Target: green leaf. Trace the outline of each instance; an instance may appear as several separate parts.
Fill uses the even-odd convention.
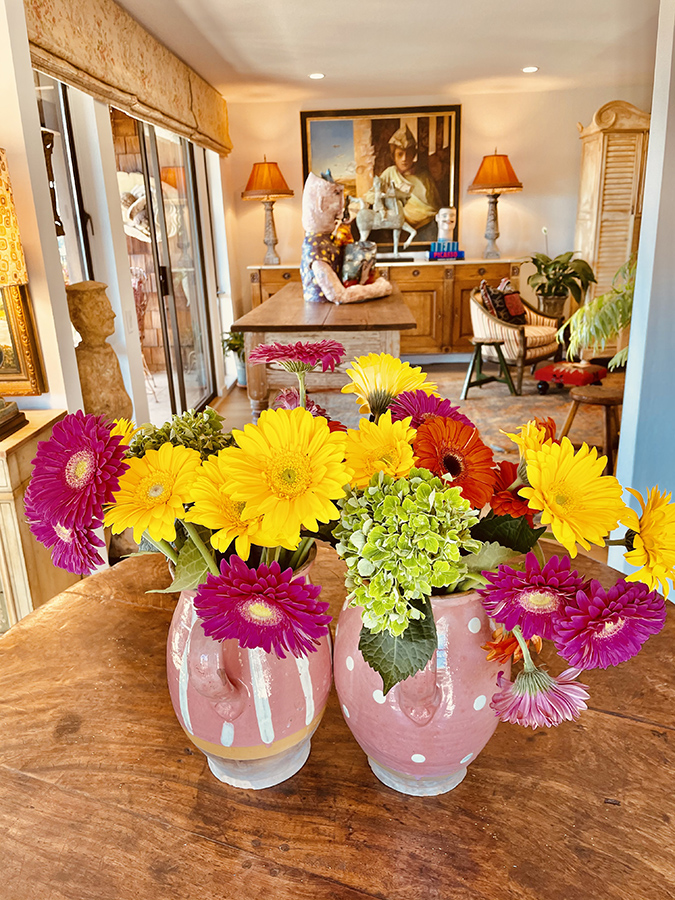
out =
[[[534,545],[545,531],[546,527],[534,528],[530,527],[525,516],[514,518],[507,515],[497,517],[490,513],[471,528],[472,537],[485,542],[497,542],[519,553],[527,553]]]
[[[359,648],[368,664],[382,676],[384,695],[395,685],[424,668],[437,648],[437,634],[430,602],[427,598],[423,600],[412,600],[410,604],[424,614],[424,618],[410,620],[406,629],[401,636],[395,637],[385,630],[376,634],[371,633],[364,625],[361,632]]]
[[[205,581],[209,570],[204,559],[192,540],[187,540],[183,545],[179,553],[173,583],[168,587],[162,590],[149,591],[146,593],[167,593],[186,590],[194,590]]]
[[[485,542],[477,554],[466,556],[465,561],[470,572],[475,571],[481,572],[487,570],[493,571],[501,564],[506,562],[510,559],[519,554],[519,551],[514,550],[509,547],[505,547],[496,542]]]

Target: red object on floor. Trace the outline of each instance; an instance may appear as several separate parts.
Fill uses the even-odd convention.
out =
[[[553,382],[560,385],[567,385],[580,386],[592,384],[598,384],[609,374],[606,367],[593,364],[558,362],[546,366],[536,370],[535,377],[540,382]]]

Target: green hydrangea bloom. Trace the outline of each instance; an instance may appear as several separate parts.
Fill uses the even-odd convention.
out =
[[[175,446],[184,446],[197,450],[203,459],[234,443],[231,433],[224,432],[222,426],[224,418],[208,406],[204,411],[200,412],[191,409],[180,415],[175,415],[161,427],[146,425],[132,439],[129,449],[129,455],[140,457],[144,456],[148,449],[158,449],[162,444],[169,442]]]
[[[347,489],[346,496],[338,502],[341,512],[340,520],[333,532],[338,541],[337,552],[348,563],[347,583],[351,605],[364,607],[363,624],[374,633],[387,630],[394,636],[402,635],[411,619],[419,618],[422,613],[409,602],[431,596],[433,588],[442,588],[451,593],[468,574],[465,554],[478,552],[483,544],[471,537],[470,528],[478,521],[469,502],[462,497],[459,488],[449,486],[426,469],[413,469],[407,478],[396,479],[383,473],[375,474],[365,489]]]

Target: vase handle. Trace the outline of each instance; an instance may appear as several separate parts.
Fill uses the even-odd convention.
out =
[[[223,645],[205,635],[200,627],[196,626],[191,633],[188,655],[188,669],[190,680],[198,692],[213,702],[216,712],[225,720],[231,722],[243,713],[248,701],[248,691],[243,682],[228,675],[224,668]]]
[[[425,668],[401,682],[395,688],[398,702],[401,709],[407,717],[417,725],[425,725],[432,719],[440,704],[442,695],[437,683],[436,653],[427,664]]]

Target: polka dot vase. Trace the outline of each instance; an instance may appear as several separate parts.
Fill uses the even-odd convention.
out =
[[[167,648],[167,674],[170,693],[176,716],[191,742],[206,755],[211,772],[221,781],[238,788],[259,789],[270,787],[291,777],[305,764],[310,751],[310,740],[324,713],[332,683],[330,638],[324,636],[317,651],[301,658],[290,655],[283,659],[259,649],[242,649],[236,640],[217,641],[205,635],[194,609],[194,592],[182,592],[171,623]]]
[[[365,661],[358,647],[362,624],[360,608],[343,607],[337,627],[334,656],[334,679],[343,714],[349,728],[368,758],[369,765],[379,780],[399,792],[415,795],[436,795],[450,791],[463,781],[469,763],[475,759],[495,731],[498,721],[489,701],[497,689],[497,672],[510,673],[510,665],[488,660],[481,646],[492,638],[489,621],[475,591],[431,598],[438,635],[438,651],[425,669],[383,694],[381,677]]]

